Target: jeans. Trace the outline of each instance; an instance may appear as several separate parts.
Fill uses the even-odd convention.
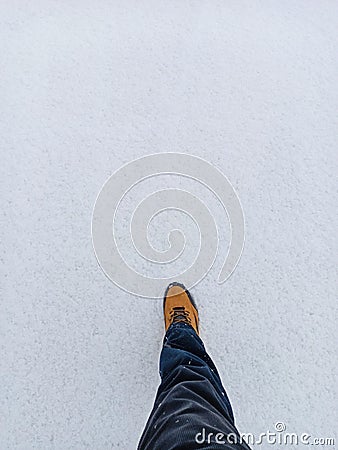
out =
[[[191,326],[185,323],[174,323],[168,329],[164,339],[160,360],[160,374],[162,381],[158,389],[154,405],[138,445],[138,450],[209,449],[207,450],[222,449],[250,450],[247,444],[241,440],[234,423],[234,416],[230,402],[221,382],[217,369],[206,351],[203,342]]]

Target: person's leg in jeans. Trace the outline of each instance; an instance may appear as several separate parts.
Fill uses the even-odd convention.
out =
[[[234,423],[233,411],[215,366],[205,349],[202,341],[198,335],[198,316],[197,309],[189,293],[182,285],[176,283],[169,286],[165,295],[164,309],[166,329],[160,360],[160,373],[162,381],[157,393],[153,408],[138,446],[138,450],[207,449],[250,449],[240,438]]]

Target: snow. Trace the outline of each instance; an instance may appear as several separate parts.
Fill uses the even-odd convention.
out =
[[[224,286],[215,283],[222,259],[192,292],[200,308],[201,335],[220,373],[233,405],[239,431],[258,434],[274,429],[275,422],[285,422],[287,432],[308,433],[315,437],[333,437],[336,430],[337,374],[336,342],[337,296],[335,269],[337,216],[334,211],[336,193],[337,143],[337,3],[325,0],[194,2],[189,1],[69,2],[15,0],[1,4],[1,180],[3,219],[1,229],[1,420],[0,449],[134,449],[150,411],[159,382],[158,365],[163,329],[160,301],[138,298],[119,289],[105,277],[96,261],[91,242],[91,216],[95,199],[104,181],[123,164],[147,154],[174,151],[201,156],[225,173],[239,194],[246,219],[246,243],[239,266]],[[143,269],[138,256],[130,249],[130,263]],[[136,196],[142,197],[149,187],[140,187]],[[157,226],[152,231],[154,241],[160,231]],[[224,233],[221,250],[227,246]]]

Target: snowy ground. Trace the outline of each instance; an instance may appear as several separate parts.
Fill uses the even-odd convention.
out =
[[[337,166],[337,46],[338,4],[332,1],[168,1],[81,1],[16,1],[1,4],[1,182],[3,219],[1,229],[1,418],[0,449],[134,449],[149,413],[159,381],[158,360],[163,330],[159,301],[142,300],[118,289],[102,273],[93,254],[90,229],[91,215],[96,196],[107,177],[123,164],[145,154],[170,151],[187,152],[207,159],[226,174],[239,193],[246,217],[246,245],[239,267],[225,285],[216,285],[217,267],[192,291],[200,307],[202,337],[220,372],[234,408],[239,430],[258,434],[273,429],[276,421],[284,421],[289,432],[307,433],[315,437],[333,437],[337,426],[336,299],[334,260],[337,253],[334,174]],[[282,448],[266,444],[255,448]],[[290,445],[284,448],[308,448]]]

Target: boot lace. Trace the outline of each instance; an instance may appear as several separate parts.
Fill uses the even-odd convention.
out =
[[[190,312],[184,309],[186,308],[182,307],[174,307],[170,314],[170,317],[171,323],[175,323],[182,322],[188,323],[190,326],[191,324]]]

